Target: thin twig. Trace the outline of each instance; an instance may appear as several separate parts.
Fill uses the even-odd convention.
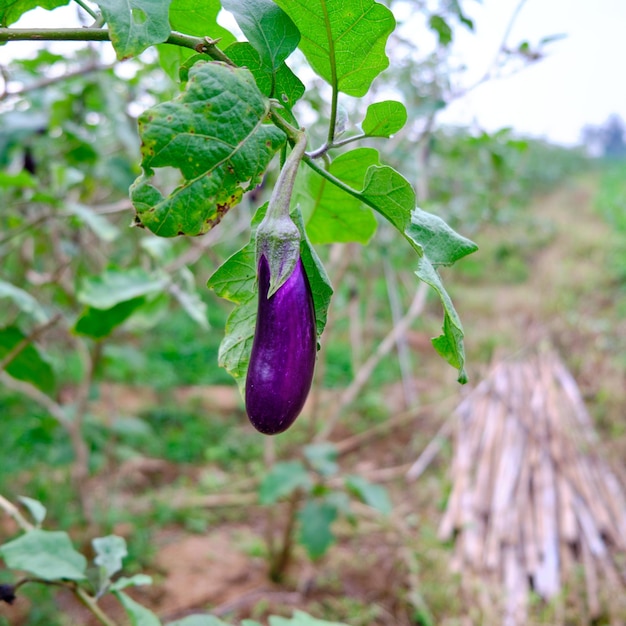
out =
[[[454,423],[452,417],[456,414],[453,414],[446,419],[436,434],[412,465],[406,474],[407,480],[414,481],[422,474],[434,459],[439,451],[440,451],[444,441],[448,438],[451,433]]]
[[[32,384],[25,381],[18,380],[10,376],[5,371],[0,371],[0,381],[10,390],[23,394],[41,406],[68,431],[71,427],[71,422],[63,407]]]
[[[0,101],[15,97],[20,97],[27,93],[46,88],[52,85],[91,73],[108,70],[113,68],[116,64],[102,64],[93,62],[85,66],[58,76],[47,77],[35,82],[25,85],[19,89],[14,91],[10,91],[6,90],[0,94]]]

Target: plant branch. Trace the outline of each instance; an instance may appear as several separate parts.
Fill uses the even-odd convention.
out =
[[[71,422],[63,407],[32,384],[27,382],[18,380],[12,377],[3,371],[0,371],[0,380],[8,389],[23,394],[35,402],[48,411],[50,415],[60,423],[68,432],[71,428]]]
[[[63,587],[71,591],[76,597],[98,620],[104,626],[117,626],[117,623],[108,617],[98,605],[96,599],[90,595],[81,587],[77,583],[59,580],[50,580],[32,577],[27,577],[18,581],[13,588],[14,592],[18,590],[22,585],[33,583],[41,584],[49,586]],[[0,504],[2,498],[0,495]],[[26,530],[32,530],[32,527]]]
[[[116,622],[115,622],[108,617],[98,605],[96,600],[83,589],[77,585],[73,588],[73,592],[83,605],[91,611],[94,616],[98,619],[103,626],[117,626]]]
[[[27,93],[48,87],[57,83],[62,82],[77,77],[83,76],[95,72],[108,70],[113,68],[115,64],[102,64],[93,62],[82,67],[59,76],[44,78],[36,82],[24,86],[20,89],[15,91],[5,91],[0,94],[0,101],[13,97],[19,97]]]
[[[89,27],[85,28],[37,29],[0,28],[0,42],[17,41],[110,41],[110,33],[108,29]],[[207,37],[199,37],[173,31],[164,43],[192,49],[201,54],[206,54],[212,58],[234,66],[233,61],[217,47],[218,40]]]
[[[315,159],[323,156],[331,149],[341,147],[368,137],[365,133],[361,133],[344,139],[343,140],[335,141],[331,144],[326,143],[319,148],[309,153],[308,154],[309,158]]]

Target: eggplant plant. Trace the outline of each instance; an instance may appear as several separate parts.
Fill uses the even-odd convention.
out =
[[[418,208],[413,187],[399,172],[382,162],[377,149],[351,146],[362,140],[385,139],[399,132],[407,120],[407,111],[400,101],[386,100],[370,104],[363,118],[351,127],[339,102],[345,96],[358,99],[367,97],[374,79],[390,65],[385,49],[396,24],[392,11],[376,0],[347,0],[330,10],[328,0],[314,0],[305,6],[296,0],[200,0],[190,12],[184,0],[145,4],[145,0],[127,3],[98,0],[77,3],[96,20],[90,28],[28,31],[9,27],[34,3],[16,3],[0,8],[0,41],[36,38],[111,41],[119,60],[138,56],[149,47],[156,47],[161,65],[180,83],[181,93],[142,112],[137,122],[141,144],[141,173],[130,188],[135,224],[159,237],[192,237],[208,233],[264,179],[271,180],[275,154],[281,154],[281,170],[263,220],[247,246],[224,263],[209,280],[208,287],[236,304],[227,322],[218,361],[238,382],[252,423],[264,433],[282,432],[296,417],[308,393],[314,365],[314,350],[324,329],[333,289],[313,246],[337,242],[369,243],[377,228],[377,216],[388,221],[415,252],[415,275],[438,292],[443,308],[442,334],[433,340],[433,347],[457,370],[460,383],[466,380],[462,325],[437,270],[476,250],[475,244],[452,230],[443,220]],[[308,90],[287,61],[298,48],[311,69],[330,87],[326,129],[302,129],[298,104]],[[232,13],[245,40],[239,40],[216,20],[222,8]],[[47,1],[47,8],[65,4],[66,0]],[[320,145],[309,147],[316,137],[324,135]],[[179,173],[172,190],[171,171]]]

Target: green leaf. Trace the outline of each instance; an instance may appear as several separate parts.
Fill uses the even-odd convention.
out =
[[[259,56],[255,49],[248,42],[238,42],[228,47],[225,52],[233,62],[240,66],[245,67],[252,73],[259,89],[264,95],[276,98],[289,112],[295,104],[303,95],[306,88],[300,80],[284,62],[273,72],[263,65]]]
[[[390,100],[372,104],[368,107],[365,118],[362,124],[363,133],[370,137],[389,137],[399,131],[405,124],[407,120],[407,112],[405,106],[400,102]]]
[[[255,620],[244,619],[241,623],[241,626],[263,626],[261,623]]]
[[[70,0],[4,0],[0,6],[0,27],[7,27],[16,22],[25,13],[35,8],[40,7],[49,10],[68,4]]]
[[[28,510],[36,524],[38,527],[44,521],[47,513],[46,507],[42,503],[37,500],[24,496],[19,496],[18,499]]]
[[[267,203],[257,210],[252,221],[253,230],[248,244],[232,256],[210,277],[207,286],[219,296],[234,302],[238,305],[231,313],[226,323],[225,336],[220,346],[218,358],[219,365],[227,370],[238,383],[240,390],[243,390],[253,341],[257,314],[256,281],[257,270],[256,263],[255,229],[264,217],[267,207]],[[294,211],[291,216],[303,235],[301,243],[301,256],[311,288],[314,302],[318,337],[322,335],[327,319],[327,313],[332,293],[332,287],[320,260],[304,232],[301,215]]]
[[[452,42],[453,34],[451,27],[443,17],[439,15],[431,15],[429,22],[429,26],[433,31],[437,33],[440,45],[447,46]]]
[[[381,166],[371,165],[366,174],[362,194],[376,209],[381,214],[404,235],[406,229],[409,225],[411,212],[415,206],[415,192],[406,179],[390,166]],[[416,250],[421,254],[421,250],[418,246]]]
[[[86,307],[78,318],[73,329],[77,334],[88,336],[98,340],[108,336],[115,328],[123,323],[137,310],[146,302],[146,297],[140,297],[122,302],[108,309],[99,309],[91,307]]]
[[[166,626],[229,626],[227,623],[211,615],[191,615],[181,619],[167,623]]]
[[[6,189],[17,188],[34,188],[38,185],[37,180],[28,172],[22,169],[22,171],[12,174],[5,172],[0,172],[0,188]]]
[[[370,208],[357,198],[347,193],[309,169],[302,184],[297,187],[296,200],[300,203],[308,235],[313,243],[351,242],[367,243],[376,231],[376,220]],[[371,148],[358,148],[342,154],[333,160],[329,168],[329,172],[356,190],[362,189],[369,167],[379,162],[378,152]]]
[[[269,626],[348,626],[347,624],[338,622],[331,622],[315,618],[303,611],[295,610],[292,618],[288,618],[276,616],[269,616]],[[243,622],[241,626],[245,626]]]
[[[295,490],[300,489],[307,491],[311,488],[311,479],[304,465],[299,461],[277,462],[265,476],[259,488],[259,499],[261,504],[265,505],[272,504],[285,497],[293,493]]]
[[[465,357],[463,341],[464,334],[461,322],[449,296],[435,268],[436,265],[448,265],[477,249],[476,245],[456,233],[442,220],[415,207],[415,194],[409,183],[398,172],[387,166],[380,167],[372,166],[368,171],[362,195],[404,235],[421,257],[418,263],[417,276],[435,289],[441,300],[444,310],[443,335],[433,340],[433,344],[438,353],[459,371],[458,381],[462,383],[468,382],[464,367]]]
[[[160,292],[166,288],[168,279],[163,277],[156,277],[137,267],[126,270],[108,269],[100,275],[84,279],[77,294],[77,298],[81,303],[97,309],[109,309],[118,304],[135,299],[139,297]]]
[[[144,172],[131,187],[131,197],[141,223],[160,236],[195,235],[205,233],[218,223],[227,211],[239,202],[244,192],[256,186],[274,154],[285,142],[285,134],[274,126],[264,123],[269,110],[269,102],[259,90],[250,71],[216,62],[195,64],[190,71],[186,91],[172,101],[159,104],[140,115],[139,128],[142,141],[142,165]],[[183,182],[166,197],[148,181],[154,176],[153,168],[170,166],[179,169],[184,178]]]
[[[168,16],[170,0],[95,0],[100,8],[109,28],[112,44],[117,54],[117,58],[121,60],[138,55],[150,46],[164,42],[169,36],[171,32]]]
[[[118,591],[124,589],[128,587],[137,586],[151,585],[153,581],[151,576],[144,574],[137,574],[130,577],[121,577],[114,581],[110,586],[110,591]]]
[[[107,579],[109,579],[115,574],[122,569],[122,561],[128,554],[125,538],[114,535],[110,535],[105,537],[95,538],[91,541],[96,554],[94,559],[94,563],[104,570]]]
[[[240,391],[243,395],[254,335],[257,313],[257,303],[256,298],[252,298],[234,308],[227,320],[225,327],[225,334],[219,348],[218,357],[218,364],[226,370],[236,381]]]
[[[467,375],[464,368],[465,358],[463,339],[464,335],[461,321],[443,284],[436,270],[427,258],[423,257],[419,262],[416,274],[420,279],[430,285],[438,293],[444,308],[443,334],[432,340],[433,346],[444,359],[459,371],[458,381],[462,384],[467,383]]]
[[[335,537],[331,530],[331,526],[337,516],[337,508],[332,504],[324,501],[312,500],[308,500],[305,505],[298,513],[298,518],[300,523],[299,536],[299,541],[307,551],[310,558],[314,560],[323,556],[330,546],[335,541]]]
[[[150,610],[138,603],[125,593],[120,591],[115,591],[113,592],[124,608],[128,617],[129,617],[131,626],[161,626],[161,623],[158,617]]]
[[[314,470],[323,476],[330,476],[334,474],[338,471],[337,456],[337,450],[334,444],[326,442],[311,444],[304,447],[303,451],[306,458]]]
[[[426,212],[419,208],[415,208],[411,213],[411,220],[409,225],[406,229],[406,235],[412,240],[419,243],[427,257],[433,266],[448,266],[465,256],[474,252],[479,248],[475,243],[454,231],[446,222],[436,215]]]
[[[30,383],[46,393],[53,392],[55,385],[55,375],[51,366],[34,344],[30,343],[23,348],[7,365],[5,369],[13,378]],[[26,337],[18,327],[10,326],[0,329],[0,360],[4,359],[11,351],[24,341]]]
[[[169,19],[172,29],[189,35],[219,39],[219,44],[222,49],[233,43],[236,39],[229,30],[218,24],[217,18],[222,6],[220,0],[171,0],[169,11]]]
[[[219,41],[219,45],[223,49],[235,41],[235,37],[226,29],[217,23],[217,17],[221,9],[221,4],[219,0],[172,0],[169,11],[171,29],[190,35],[202,37],[208,36]],[[193,50],[170,44],[162,44],[157,46],[161,66],[174,81],[178,81],[180,68],[188,62],[191,57],[198,56],[206,60],[206,55],[199,55]]]
[[[24,313],[32,317],[37,323],[44,323],[47,319],[47,315],[36,299],[26,291],[10,283],[0,280],[0,299],[5,298],[9,299]]]
[[[287,13],[301,33],[300,47],[314,71],[332,85],[348,95],[360,97],[366,94],[374,78],[389,65],[389,61],[384,51],[388,36],[395,29],[395,20],[390,10],[373,0],[343,0],[339,2],[332,0],[275,0],[277,4]]]
[[[271,0],[222,0],[223,7],[232,13],[243,33],[259,55],[263,65],[273,72],[277,70],[285,60],[296,48],[300,40],[300,34],[296,26],[286,13]]]
[[[79,218],[82,223],[91,229],[98,238],[105,242],[113,242],[119,235],[119,229],[103,216],[96,213],[89,207],[78,203],[68,202],[66,205],[67,210],[74,215]]]
[[[360,476],[353,475],[345,477],[345,485],[347,489],[358,497],[362,501],[366,504],[386,515],[390,514],[392,510],[392,505],[386,489],[382,486],[373,484]]]
[[[87,562],[84,556],[74,549],[67,533],[60,531],[47,531],[35,529],[10,542],[0,546],[0,555],[4,560],[8,568],[26,571],[35,576],[47,580],[84,580]]]
[[[298,211],[292,211],[292,217],[300,230],[302,235],[301,246],[301,257],[311,288],[314,304],[318,341],[321,336],[326,325],[329,306],[333,293],[333,289],[325,269],[315,249],[312,245],[304,226],[301,213]]]

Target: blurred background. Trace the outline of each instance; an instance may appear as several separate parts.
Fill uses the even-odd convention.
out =
[[[437,356],[429,340],[440,333],[442,313],[438,298],[417,286],[412,255],[382,223],[370,246],[339,244],[319,248],[335,290],[310,400],[295,427],[269,444],[249,426],[235,382],[217,365],[219,346],[232,305],[209,292],[205,283],[220,264],[249,240],[250,215],[269,197],[275,172],[204,238],[165,240],[129,226],[134,217],[127,190],[139,172],[138,115],[148,107],[175,96],[181,89],[166,46],[120,63],[108,43],[14,42],[0,47],[0,236],[0,494],[12,501],[24,495],[46,504],[46,527],[64,529],[88,551],[92,536],[114,533],[127,539],[124,574],[148,572],[155,582],[133,596],[167,620],[203,609],[232,620],[305,609],[317,617],[355,625],[618,624],[626,622],[626,473],[626,89],[621,78],[626,50],[626,5],[620,0],[589,2],[558,0],[387,0],[400,25],[387,44],[390,65],[363,101],[340,96],[348,133],[355,133],[369,103],[393,97],[406,104],[409,122],[393,139],[365,141],[416,186],[419,204],[477,243],[480,251],[441,272],[465,327],[469,385],[458,386],[455,372]],[[0,624],[41,625],[90,624],[89,617],[64,594],[33,585],[14,607],[0,606]],[[308,87],[295,112],[316,147],[325,139],[329,91],[297,52],[287,62]],[[307,499],[283,501],[281,463],[297,461],[311,498],[326,498],[313,536],[307,531]],[[70,27],[91,23],[83,10],[72,4],[51,11],[31,10],[14,27]],[[11,518],[0,516],[0,542],[17,534]],[[236,32],[233,19],[223,10],[219,22]],[[128,289],[135,297],[110,296]]]

